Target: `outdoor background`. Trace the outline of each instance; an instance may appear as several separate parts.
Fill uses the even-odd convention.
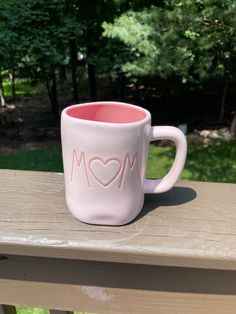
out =
[[[66,106],[77,103],[99,100],[114,100],[127,102],[147,108],[152,113],[153,125],[178,125],[187,135],[189,146],[188,158],[182,179],[229,182],[236,182],[236,147],[235,142],[236,128],[236,4],[234,0],[215,1],[211,0],[161,1],[137,0],[132,1],[120,0],[95,0],[91,1],[63,0],[1,0],[0,7],[0,168],[7,168],[49,171],[63,171],[60,144],[60,112]],[[151,148],[147,175],[153,177],[161,176],[169,169],[175,154],[174,148],[166,142],[154,144]]]

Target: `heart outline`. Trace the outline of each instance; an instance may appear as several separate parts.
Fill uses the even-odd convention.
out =
[[[115,158],[110,158],[104,161],[102,158],[98,157],[93,157],[89,162],[89,169],[91,174],[98,183],[104,187],[108,187],[119,175],[122,167],[121,162],[119,159]],[[101,162],[104,167],[110,162],[114,161],[118,163],[119,167],[117,171],[114,174],[108,181],[109,182],[103,183],[105,182],[101,180],[91,168],[91,164],[93,161],[97,161]]]

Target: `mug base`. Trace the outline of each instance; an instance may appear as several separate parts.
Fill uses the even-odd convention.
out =
[[[120,226],[125,225],[131,222],[138,216],[141,211],[143,207],[144,199],[142,203],[141,203],[139,208],[135,210],[127,210],[127,212],[131,214],[125,216],[111,215],[110,213],[102,211],[97,210],[98,213],[93,212],[95,211],[83,210],[84,211],[73,210],[72,207],[67,204],[68,207],[73,216],[78,220],[84,223],[92,225],[111,226]]]

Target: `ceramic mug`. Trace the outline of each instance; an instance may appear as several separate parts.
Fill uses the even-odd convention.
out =
[[[179,129],[171,126],[159,126],[151,127],[151,117],[150,112],[140,107],[120,102],[95,102],[70,106],[64,109],[61,118],[61,131],[66,199],[68,207],[73,215],[81,221],[92,224],[113,225],[123,225],[133,220],[139,213],[143,207],[144,193],[161,193],[167,191],[173,187],[181,173],[185,163],[187,148],[185,136]],[[149,145],[150,141],[168,139],[174,142],[176,146],[176,157],[170,170],[163,178],[156,180],[145,179]]]

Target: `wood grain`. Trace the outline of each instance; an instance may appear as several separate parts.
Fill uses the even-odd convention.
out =
[[[232,184],[207,183],[199,182],[179,182],[177,186],[170,191],[159,195],[147,195],[144,208],[139,217],[133,222],[123,227],[110,227],[86,225],[76,220],[69,212],[65,203],[63,174],[57,173],[51,173],[5,170],[0,170],[0,255],[8,254],[38,256],[95,261],[130,263],[141,264],[193,267],[215,269],[236,269],[236,185]]]
[[[0,262],[0,302],[23,306],[52,308],[67,311],[84,311],[96,313],[171,313],[194,313],[231,314],[235,313],[236,303],[236,271],[185,268],[179,267],[172,267],[104,262],[83,261],[67,259],[61,259],[12,256],[8,255],[5,259]]]
[[[196,314],[204,314],[208,313],[215,314],[235,314],[236,302],[236,296],[224,295],[208,295],[202,294],[180,293],[154,291],[130,290],[121,290],[114,288],[108,288],[84,287],[82,288],[74,286],[56,285],[48,283],[27,282],[23,287],[20,282],[6,282],[5,280],[4,285],[5,289],[8,294],[8,299],[12,300],[9,293],[14,293],[15,297],[14,299],[17,304],[22,304],[22,300],[25,300],[25,306],[50,307],[55,307],[66,310],[83,311],[95,313],[111,313],[118,314],[122,313],[139,314],[147,314],[151,313],[166,314],[187,314],[191,313]],[[103,297],[104,301],[98,300]],[[0,287],[4,284],[0,282]]]

